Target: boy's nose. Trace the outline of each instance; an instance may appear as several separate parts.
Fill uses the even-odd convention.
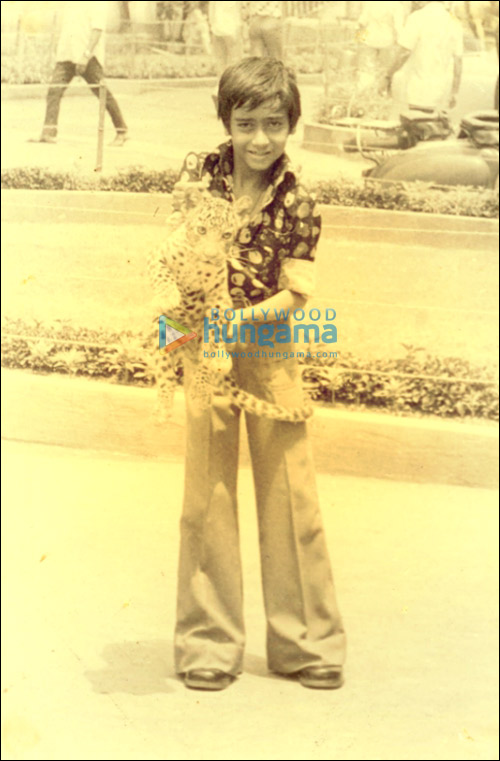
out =
[[[251,143],[256,147],[260,148],[265,147],[269,144],[269,140],[267,135],[265,131],[260,128],[256,133]]]

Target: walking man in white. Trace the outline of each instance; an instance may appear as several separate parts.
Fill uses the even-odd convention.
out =
[[[64,5],[62,25],[57,51],[57,60],[47,97],[46,114],[40,142],[56,143],[60,103],[67,86],[76,75],[83,77],[91,87],[92,92],[99,98],[99,85],[104,75],[103,69],[104,55],[104,38],[107,10],[107,2],[91,0],[70,0]],[[106,89],[106,107],[116,130],[116,135],[112,145],[121,146],[126,141],[127,127],[119,107],[111,92]]]
[[[418,2],[419,9],[410,15],[398,39],[398,50],[396,59],[387,76],[388,86],[391,86],[394,74],[398,73],[392,91],[400,112],[409,108],[438,109],[453,108],[456,104],[456,99],[460,84],[462,71],[463,39],[463,31],[459,21],[451,16],[444,2]]]

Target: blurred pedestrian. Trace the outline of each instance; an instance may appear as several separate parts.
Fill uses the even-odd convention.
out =
[[[56,55],[57,61],[52,77],[47,99],[45,121],[39,142],[56,143],[60,103],[67,86],[75,76],[80,76],[89,84],[94,95],[99,98],[100,84],[104,76],[103,68],[105,47],[104,40],[107,12],[107,2],[92,0],[72,0],[64,4],[61,30]],[[127,127],[119,107],[111,92],[106,87],[106,107],[116,130],[116,135],[112,145],[122,146],[127,138]]]
[[[209,2],[209,21],[212,40],[212,47],[218,78],[224,70],[238,61],[242,53],[242,29],[241,2],[228,0]]]
[[[385,76],[394,60],[397,40],[403,28],[406,14],[401,2],[378,1],[380,2],[365,2],[359,21],[358,39],[360,44],[358,54],[358,69],[360,73],[373,77]]]
[[[209,56],[211,51],[209,25],[204,2],[189,2],[187,15],[183,27],[183,36],[186,47],[185,51],[187,55],[201,53]]]
[[[387,85],[392,90],[396,110],[400,113],[410,108],[439,109],[453,108],[456,104],[456,100],[461,81],[463,46],[463,31],[460,22],[451,16],[444,2],[416,2],[417,9],[409,17],[399,37],[396,58],[387,75]]]
[[[491,4],[482,0],[475,0],[472,2],[465,2],[466,11],[469,24],[476,38],[479,42],[482,50],[485,50],[486,46],[485,24],[490,10]]]
[[[250,46],[250,56],[255,57],[268,57],[283,60],[283,2],[263,1],[250,0],[252,1],[242,3],[242,12],[248,23],[248,31]]]
[[[497,53],[497,60],[500,52],[499,37],[499,6],[498,2],[490,2],[490,12],[492,16],[496,17],[495,32],[495,37]],[[499,108],[499,84],[498,67],[497,69],[497,77],[494,96],[494,107],[498,112]]]

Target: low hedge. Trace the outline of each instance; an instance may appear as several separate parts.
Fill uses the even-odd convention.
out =
[[[1,189],[63,190],[88,190],[153,193],[171,193],[180,172],[170,169],[158,171],[135,166],[123,169],[112,175],[86,175],[69,172],[54,171],[47,168],[33,167],[26,167],[6,169],[1,170]]]
[[[303,367],[304,385],[312,399],[323,403],[386,411],[400,415],[432,415],[444,418],[479,418],[498,421],[498,388],[494,370],[484,366],[475,366],[461,359],[430,356],[420,349],[407,345],[405,356],[395,359],[362,360],[344,353],[340,359],[310,360]],[[4,367],[29,370],[42,373],[54,373],[105,379],[110,381],[148,387],[154,385],[154,377],[148,362],[148,351],[142,336],[131,333],[113,334],[104,330],[92,330],[76,327],[64,321],[47,324],[8,319],[3,324],[2,345],[2,363]],[[178,378],[182,379],[182,369],[179,365]],[[315,354],[322,346],[314,346]],[[329,352],[332,347],[323,347]]]
[[[169,79],[202,78],[216,75],[215,61],[212,56],[205,54],[186,54],[163,51],[163,53],[148,52],[142,43],[137,44],[136,51],[132,52],[131,44],[126,37],[118,37],[117,41],[110,41],[107,46],[106,61],[106,76],[112,78],[137,79]],[[23,54],[19,55],[14,48],[3,50],[1,58],[1,83],[6,84],[49,84],[55,60],[49,37],[26,37]],[[302,74],[319,73],[323,71],[323,59],[322,54],[301,52],[291,56],[290,63],[297,72]],[[151,45],[155,46],[155,41],[151,39]]]
[[[454,215],[497,219],[499,211],[499,197],[497,192],[485,188],[463,187],[434,188],[429,184],[420,182],[406,183],[391,183],[370,179],[354,181],[341,178],[327,181],[316,181],[307,185],[321,204]],[[135,166],[121,170],[116,175],[90,176],[67,172],[60,172],[38,167],[24,167],[1,170],[1,189],[82,190],[90,190],[153,193],[171,193],[179,172],[169,169],[158,171]]]

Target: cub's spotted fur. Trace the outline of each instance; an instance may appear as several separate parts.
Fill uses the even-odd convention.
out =
[[[238,387],[232,371],[232,359],[223,358],[225,345],[214,343],[212,330],[212,343],[202,344],[204,316],[210,317],[213,309],[221,315],[233,306],[227,289],[227,262],[251,280],[252,287],[267,290],[234,256],[233,244],[237,231],[242,227],[248,205],[246,198],[232,205],[224,200],[207,195],[197,207],[188,213],[184,223],[171,233],[162,247],[151,254],[148,264],[149,275],[154,292],[155,326],[159,315],[164,314],[197,333],[199,338],[186,345],[186,350],[195,352],[197,356],[197,368],[190,389],[191,399],[201,409],[209,406],[213,392],[228,394],[237,407],[253,414],[274,419],[293,422],[305,420],[313,414],[311,404],[291,409],[259,399]],[[176,381],[174,352],[161,352],[158,348],[158,333],[156,328],[154,339],[155,371],[159,397],[158,403],[160,419],[167,419],[170,413]],[[204,357],[204,351],[215,354],[216,359]]]

